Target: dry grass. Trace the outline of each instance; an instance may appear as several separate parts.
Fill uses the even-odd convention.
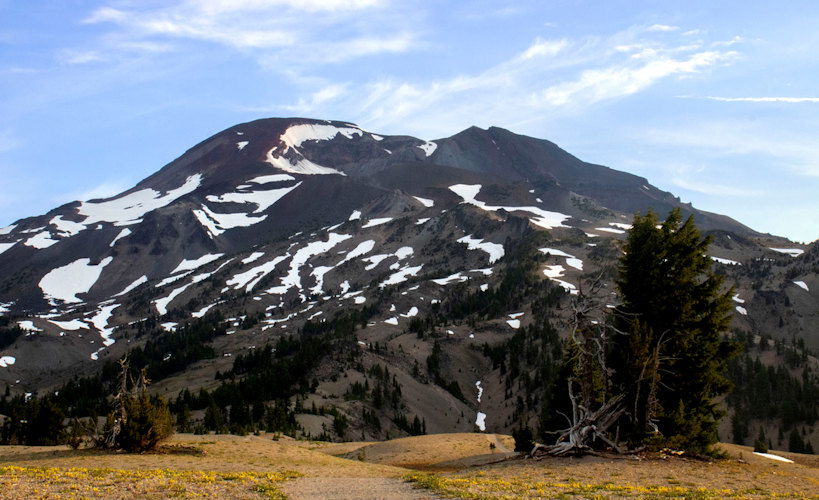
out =
[[[510,437],[480,434],[445,434],[413,437],[378,443],[323,443],[282,439],[275,442],[271,436],[207,436],[177,435],[162,452],[136,455],[88,450],[73,451],[65,447],[0,447],[0,477],[0,498],[153,498],[209,496],[223,498],[256,498],[281,496],[281,482],[300,475],[342,484],[337,478],[410,478],[416,485],[448,496],[466,498],[505,498],[538,497],[589,498],[632,497],[647,498],[770,497],[819,498],[819,457],[781,453],[799,463],[787,464],[752,455],[750,448],[731,445],[721,445],[730,458],[712,462],[679,458],[645,457],[641,460],[616,457],[550,458],[539,461],[512,458],[504,449],[513,445]]]

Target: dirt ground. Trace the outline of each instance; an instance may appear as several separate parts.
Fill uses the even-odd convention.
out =
[[[819,457],[787,453],[771,452],[795,461],[790,464],[755,455],[749,447],[719,445],[729,458],[711,461],[674,457],[603,457],[522,459],[510,452],[513,442],[510,436],[465,433],[420,436],[375,443],[328,443],[287,439],[274,440],[272,436],[176,435],[160,453],[130,454],[89,450],[71,450],[66,447],[0,446],[0,498],[155,498],[208,496],[222,498],[328,498],[433,498],[439,496],[474,498],[566,497],[573,498],[669,497],[673,498],[706,497],[764,498],[773,496],[819,498]]]

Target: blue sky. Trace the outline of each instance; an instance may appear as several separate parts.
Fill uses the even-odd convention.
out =
[[[756,229],[808,242],[819,238],[819,5],[815,2],[522,1],[422,2],[379,0],[0,1],[0,226],[73,200],[114,194],[132,186],[204,138],[236,123],[272,116],[303,116],[351,121],[382,134],[407,134],[429,139],[449,136],[469,126],[496,126],[551,140],[582,159],[641,175],[703,209],[726,214]]]

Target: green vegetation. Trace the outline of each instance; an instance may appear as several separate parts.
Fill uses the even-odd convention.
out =
[[[660,432],[662,445],[705,453],[717,439],[716,429],[721,415],[714,398],[728,391],[730,385],[726,377],[727,363],[737,350],[738,344],[722,339],[730,321],[732,289],[726,290],[722,278],[711,270],[711,260],[706,254],[711,238],[701,236],[691,217],[683,222],[679,210],[673,210],[662,224],[653,213],[635,217],[621,259],[617,285],[622,301],[615,314],[615,326],[625,335],[615,335],[609,358],[614,371],[614,390],[625,395],[626,416],[622,420],[621,435],[635,446],[650,437],[653,429]]]

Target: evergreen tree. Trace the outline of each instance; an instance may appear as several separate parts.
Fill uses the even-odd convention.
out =
[[[622,334],[614,337],[610,359],[614,370],[613,381],[617,390],[625,396],[626,413],[621,430],[632,444],[644,442],[654,430],[664,437],[664,445],[702,452],[717,440],[716,430],[721,413],[712,399],[730,389],[726,377],[727,361],[736,351],[735,345],[720,338],[729,326],[732,290],[722,291],[723,278],[711,271],[711,260],[707,255],[710,237],[702,238],[691,217],[683,222],[680,211],[675,208],[661,224],[654,213],[635,216],[620,263],[617,284],[623,304],[616,309],[615,326]]]

